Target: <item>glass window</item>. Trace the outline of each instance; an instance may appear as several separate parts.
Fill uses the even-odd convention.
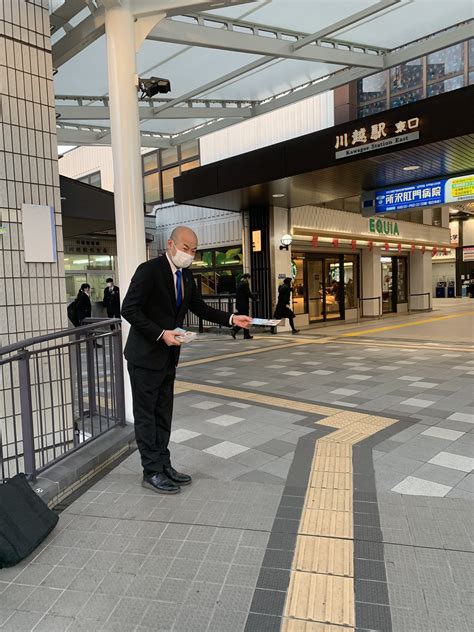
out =
[[[203,272],[197,275],[201,290],[202,295],[216,294],[216,285],[215,272]]]
[[[387,77],[385,71],[384,71],[360,80],[358,83],[358,99],[360,104],[370,101],[380,100],[386,96],[387,92]]]
[[[398,282],[397,291],[397,303],[407,303],[407,262],[406,258],[402,258],[398,257],[397,260],[397,268],[398,275],[397,284]]]
[[[458,74],[463,72],[464,66],[464,44],[460,43],[427,56],[427,76],[428,82],[436,80],[452,74]]]
[[[393,95],[420,87],[423,85],[423,58],[419,58],[401,65],[394,68],[390,69],[390,74],[391,94]]]
[[[150,204],[155,203],[160,201],[160,180],[159,173],[153,173],[148,175],[144,176],[144,200],[146,204]]]
[[[172,200],[174,196],[174,186],[173,182],[174,178],[179,176],[180,172],[179,167],[172,167],[174,168],[167,169],[162,172],[163,194],[163,201]]]
[[[474,71],[473,71],[469,73],[469,83],[470,85],[474,84]]]
[[[69,255],[64,259],[65,265],[65,270],[87,270],[89,266],[89,257],[87,254],[83,255],[80,254],[76,255]]]
[[[296,256],[292,259],[292,268],[295,274],[293,279],[292,302],[292,307],[295,314],[303,314],[305,313],[304,268],[304,261],[305,263],[304,255]]]
[[[238,265],[242,263],[243,256],[242,251],[242,247],[237,247],[222,251],[216,250],[216,266]]]
[[[217,285],[216,289],[218,294],[225,293],[235,293],[236,289],[236,275],[235,271],[231,270],[221,270],[216,272],[216,281]]]
[[[199,140],[191,140],[181,145],[181,160],[185,160],[199,155]]]
[[[155,171],[158,167],[158,155],[157,150],[151,153],[143,156],[143,172]]]
[[[87,175],[77,179],[80,180],[78,181],[100,188],[101,186],[101,171],[98,171]]]
[[[200,161],[198,160],[197,160],[181,164],[181,172],[184,172],[195,168],[200,166]]]
[[[177,147],[172,147],[161,150],[161,165],[164,166],[178,162],[178,156]]]
[[[387,102],[385,98],[384,100],[371,103],[363,106],[358,109],[358,116],[362,118],[363,117],[367,116],[381,112],[387,109]]]
[[[443,81],[429,85],[427,89],[427,96],[434,96],[464,87],[464,75],[460,75]]]
[[[392,97],[390,103],[391,107],[395,108],[408,103],[419,100],[423,98],[423,92],[422,88],[417,90],[412,90]]]
[[[114,257],[110,255],[89,255],[89,269],[96,270],[110,270],[114,268],[113,261]]]
[[[344,289],[345,309],[351,309],[356,308],[357,304],[358,291],[357,276],[357,257],[353,255],[344,255]]]
[[[213,251],[198,251],[195,256],[192,266],[195,267],[206,267],[208,268],[213,267]]]

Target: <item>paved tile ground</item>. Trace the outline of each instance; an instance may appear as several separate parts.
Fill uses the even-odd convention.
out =
[[[471,629],[474,618],[474,512],[474,361],[465,346],[418,344],[412,329],[407,343],[386,346],[386,339],[363,338],[324,340],[320,330],[307,336],[316,344],[306,345],[301,337],[268,336],[240,343],[219,335],[207,335],[183,350],[179,379],[187,383],[221,386],[248,393],[241,398],[230,398],[193,390],[177,395],[171,447],[175,466],[191,473],[195,482],[176,497],[162,497],[140,487],[140,463],[136,452],[98,482],[61,514],[59,525],[35,554],[15,568],[0,570],[0,631],[83,631],[262,632],[279,629],[280,619],[272,614],[277,607],[282,612],[292,559],[283,529],[275,534],[275,523],[297,524],[304,488],[290,486],[288,471],[296,466],[294,452],[310,440],[322,415],[299,413],[290,401],[314,402],[353,412],[366,412],[399,420],[392,433],[371,443],[376,494],[362,489],[363,474],[355,485],[366,509],[355,514],[361,553],[356,569],[356,591],[365,590],[375,614],[381,613],[379,630],[399,632],[461,632]],[[289,399],[290,405],[281,408],[252,402],[252,392]],[[356,615],[357,629],[367,630],[362,615]],[[210,357],[215,361],[195,364],[201,359]],[[381,541],[371,536],[380,528]],[[250,355],[232,355],[247,350]]]

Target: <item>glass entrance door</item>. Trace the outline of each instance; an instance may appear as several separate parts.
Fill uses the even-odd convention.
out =
[[[333,319],[341,317],[339,304],[341,280],[341,257],[333,258],[328,258],[324,259],[325,269],[325,319]]]
[[[396,288],[396,283],[394,277],[396,273],[396,268],[393,264],[393,257],[381,257],[382,279],[382,313],[391,313],[396,311],[396,299],[394,302],[394,288]]]
[[[333,319],[337,319],[342,317],[340,309],[341,269],[343,262],[343,258],[338,256],[318,259],[307,259],[307,273],[308,305],[310,322]]]
[[[324,318],[324,289],[323,266],[323,260],[317,259],[318,260],[311,259],[307,261],[307,277],[308,293],[309,315],[310,322],[321,320]]]

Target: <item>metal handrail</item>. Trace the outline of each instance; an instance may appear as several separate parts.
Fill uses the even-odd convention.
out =
[[[91,332],[97,329],[97,322],[87,325],[76,327],[74,329],[70,328],[56,332],[26,339],[0,348],[0,356],[17,351],[23,350],[31,346],[56,339],[74,335],[79,335]],[[121,324],[121,319],[96,319],[106,325]]]
[[[0,378],[5,385],[4,414],[2,421],[3,437],[0,433],[0,481],[23,471],[31,481],[35,479],[38,474],[116,426],[125,424],[125,397],[123,375],[122,333],[119,319],[94,319],[94,323],[23,340],[0,349]]]
[[[379,295],[375,297],[368,297],[360,298],[359,296],[359,308],[361,317],[363,317],[363,301],[368,301],[377,300],[378,302],[378,319],[382,318],[382,299]]]
[[[410,302],[409,311],[432,311],[432,299],[431,292],[427,292],[423,293],[418,293],[410,294]],[[412,297],[416,297],[418,296],[428,296],[428,308],[423,308],[415,310],[412,310],[411,303],[411,299]]]

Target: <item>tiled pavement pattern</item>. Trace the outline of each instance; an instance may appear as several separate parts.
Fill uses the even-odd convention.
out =
[[[173,438],[174,464],[194,474],[194,484],[175,497],[161,497],[138,486],[140,466],[135,453],[62,513],[59,526],[36,555],[14,569],[0,570],[0,630],[94,630],[200,632],[262,632],[281,629],[287,632],[331,632],[351,629],[414,632],[464,632],[473,620],[473,554],[472,529],[474,412],[472,408],[474,363],[465,349],[431,348],[427,345],[389,347],[359,340],[358,345],[307,336],[316,343],[292,347],[302,340],[274,336],[245,343],[256,350],[281,345],[280,349],[238,357],[244,345],[217,336],[184,349],[180,381],[205,384],[207,393],[184,387],[177,397]],[[353,414],[380,416],[401,421],[369,439],[360,438],[352,444],[352,539],[343,533],[317,535],[319,544],[334,544],[341,567],[325,585],[333,587],[333,603],[343,603],[339,579],[352,577],[353,616],[330,626],[320,612],[304,613],[310,622],[293,620],[290,600],[285,603],[291,569],[309,577],[308,559],[318,559],[317,550],[305,558],[295,538],[305,515],[306,482],[314,453],[340,427],[329,418],[344,409]],[[253,401],[252,393],[290,400],[284,407]],[[186,367],[186,362],[225,352],[233,357]],[[216,392],[223,388],[245,392],[234,398]],[[313,603],[321,590],[316,566]],[[320,509],[337,520],[338,506]],[[349,464],[349,456],[340,455],[339,463]],[[314,460],[314,468],[323,467],[323,458]],[[331,487],[325,479],[320,493]],[[333,502],[345,502],[338,493]]]

